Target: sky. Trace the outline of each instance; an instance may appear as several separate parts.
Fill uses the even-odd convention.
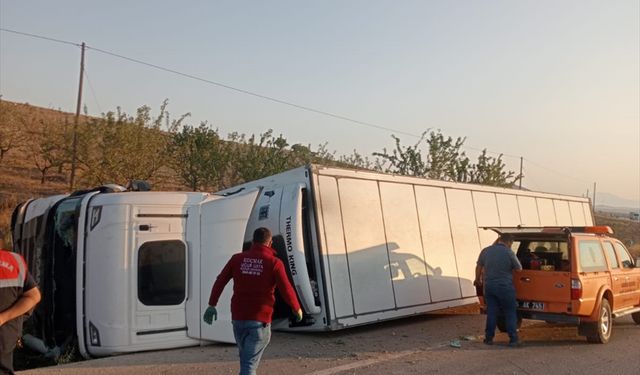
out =
[[[372,127],[305,110],[136,63],[91,49],[87,51],[83,103],[94,116],[120,107],[129,114],[145,104],[157,111],[165,97],[169,102],[169,112],[175,117],[190,111],[189,124],[196,125],[205,120],[223,135],[233,132],[256,134],[272,129],[292,143],[310,144],[314,148],[326,142],[339,155],[351,154],[354,149],[365,155],[395,146],[391,134],[397,135],[405,145],[413,145],[425,130],[440,130],[445,136],[466,137],[465,150],[473,162],[485,147],[493,157],[501,154],[509,169],[518,172],[523,157],[524,186],[532,190],[582,196],[591,195],[596,184],[596,204],[617,203],[640,208],[640,1],[503,0],[469,1],[217,1],[20,1],[0,0],[0,28],[72,42],[109,52],[268,97],[378,126]],[[79,47],[0,31],[0,92],[2,99],[75,112],[80,53]]]

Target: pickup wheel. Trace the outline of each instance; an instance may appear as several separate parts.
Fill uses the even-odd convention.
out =
[[[632,318],[635,323],[640,325],[640,312],[636,312],[631,314]]]
[[[500,332],[507,332],[506,324],[506,320],[504,316],[500,314],[497,318],[497,327]],[[516,324],[516,329],[520,329],[522,322],[522,318],[518,313]]]
[[[613,323],[613,319],[609,303],[607,299],[603,299],[600,304],[598,319],[597,323],[590,323],[593,325],[591,334],[587,336],[587,341],[591,343],[599,343],[603,344],[608,342],[611,336]]]

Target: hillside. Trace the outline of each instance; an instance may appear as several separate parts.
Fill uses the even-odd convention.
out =
[[[29,145],[26,139],[9,139],[15,134],[11,132],[17,128],[24,128],[26,123],[34,123],[44,119],[55,119],[57,123],[68,123],[72,118],[72,114],[54,110],[37,107],[26,104],[20,104],[3,101],[0,104],[0,147],[3,153],[3,157],[0,161],[0,230],[6,233],[9,229],[10,215],[17,204],[29,198],[61,193],[67,190],[66,174],[61,171],[53,171],[45,183],[41,183],[40,173],[37,169],[34,162],[27,155]]]
[[[33,158],[28,151],[29,143],[24,141],[19,147],[15,147],[6,152],[0,162],[0,230],[8,233],[11,214],[16,205],[30,198],[69,192],[69,170],[66,164],[48,171],[43,182],[41,172],[36,166],[38,161]],[[73,115],[59,111],[31,106],[27,104],[19,104],[2,101],[0,109],[0,130],[6,131],[10,127],[22,126],[29,129],[35,123],[45,123],[52,127],[72,125]],[[609,225],[615,230],[616,236],[632,249],[636,256],[640,256],[640,223],[604,214],[596,214],[596,221],[597,225]],[[187,188],[178,182],[173,171],[165,168],[151,179],[154,190],[184,190]],[[32,138],[47,136],[47,131],[30,133]],[[81,179],[77,188],[85,188],[91,186],[83,186]],[[4,140],[0,138],[0,147]],[[0,132],[0,137],[6,133]],[[117,181],[122,184],[127,181]],[[269,175],[268,171],[261,171]]]
[[[614,236],[622,240],[632,253],[632,255],[636,258],[640,257],[640,222],[631,220],[624,218],[618,218],[608,215],[596,214],[595,218],[597,225],[609,225],[614,231]]]

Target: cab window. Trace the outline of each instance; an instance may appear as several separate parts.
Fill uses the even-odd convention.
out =
[[[633,268],[634,264],[632,259],[625,247],[621,244],[616,242],[614,245],[615,247],[616,252],[621,263],[623,268]]]
[[[607,259],[612,270],[613,269],[617,269],[619,268],[619,264],[616,255],[613,244],[610,242],[605,242],[603,243],[606,256]]]
[[[144,243],[140,248],[138,254],[138,298],[144,305],[151,306],[179,305],[185,300],[186,292],[186,247],[183,242],[176,240],[167,241],[153,241]]]
[[[607,266],[600,242],[597,240],[582,240],[578,242],[579,258],[579,263],[583,272],[592,272],[605,271],[607,270]]]

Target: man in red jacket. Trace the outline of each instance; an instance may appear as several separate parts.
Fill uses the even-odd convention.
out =
[[[298,322],[302,320],[302,312],[294,291],[286,275],[284,265],[271,247],[272,241],[272,235],[268,228],[259,228],[254,231],[252,247],[247,251],[233,255],[218,276],[212,288],[208,307],[205,312],[203,319],[207,324],[211,324],[217,317],[216,305],[225,286],[232,278],[234,282],[231,304],[232,321],[235,339],[239,349],[240,363],[240,375],[251,375],[255,374],[262,355],[270,340],[271,334],[271,324],[275,299],[274,292],[276,285],[284,300],[292,309]]]

